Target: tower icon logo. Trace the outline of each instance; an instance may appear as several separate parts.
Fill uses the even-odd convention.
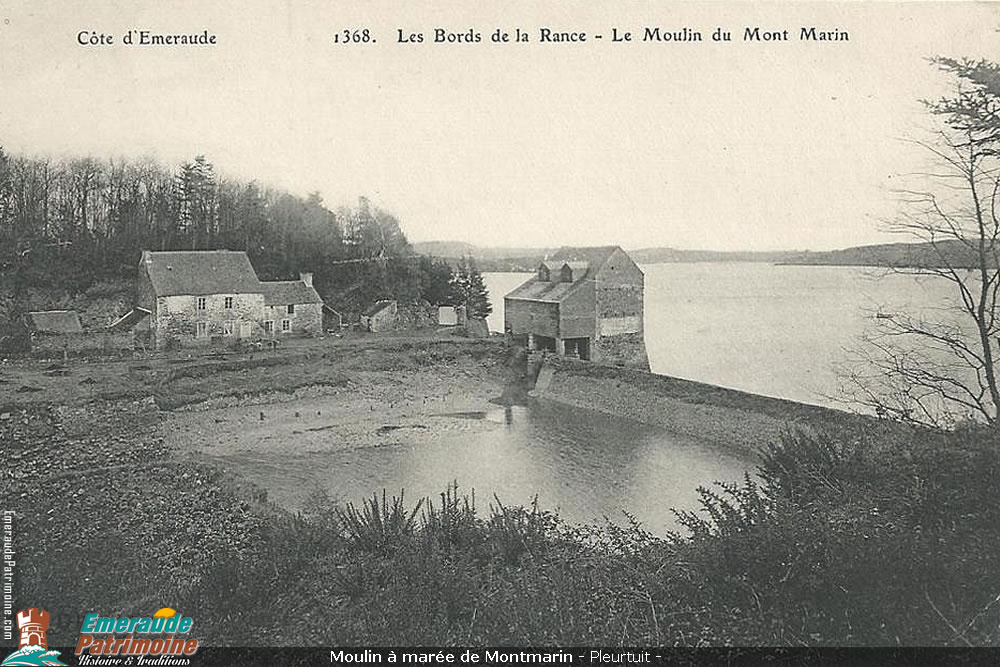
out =
[[[18,667],[61,666],[65,664],[58,660],[59,651],[48,650],[47,638],[46,634],[49,627],[50,616],[47,611],[37,608],[29,608],[18,612],[17,619],[20,635],[18,650],[8,656],[0,663],[0,667]]]

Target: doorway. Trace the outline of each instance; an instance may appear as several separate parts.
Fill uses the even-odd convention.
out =
[[[579,359],[589,361],[591,357],[590,350],[590,338],[582,337],[584,338],[568,338],[564,340],[565,348],[565,355],[578,357]]]

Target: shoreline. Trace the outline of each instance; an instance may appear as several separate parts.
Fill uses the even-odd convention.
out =
[[[771,397],[650,372],[604,366],[557,357],[547,357],[538,388],[531,392],[540,398],[588,409],[710,441],[756,457],[761,447],[773,442],[791,428],[813,433],[823,429],[845,430],[869,427],[878,422],[872,417],[786,399]]]
[[[275,453],[334,446],[371,448],[437,440],[445,428],[454,441],[504,425],[477,418],[482,411],[501,408],[492,401],[523,381],[516,353],[497,341],[383,338],[349,342],[320,342],[266,363],[242,364],[236,358],[97,362],[71,361],[65,374],[45,376],[46,363],[2,367],[3,378],[49,383],[47,392],[25,392],[16,406],[0,409],[0,489],[16,514],[20,598],[43,601],[54,615],[69,620],[51,635],[53,641],[72,641],[72,620],[87,610],[114,610],[123,615],[143,615],[164,604],[204,619],[202,634],[206,645],[257,641],[256,636],[217,619],[228,617],[231,593],[218,582],[236,581],[247,600],[257,600],[262,576],[270,591],[296,591],[288,605],[311,609],[318,601],[313,588],[339,581],[338,558],[354,558],[337,527],[337,509],[345,506],[333,494],[309,499],[305,506],[291,509],[250,477],[212,456],[228,446]],[[592,412],[619,410],[658,426],[683,429],[700,438],[739,417],[759,440],[778,432],[777,421],[823,413],[839,421],[850,415],[641,373],[559,360],[553,380],[537,401],[581,406]],[[274,642],[302,645],[330,631],[316,627],[313,635],[278,626],[265,607],[257,617],[250,603],[242,614],[260,627],[274,628]],[[548,512],[515,504],[501,512],[525,512],[531,521],[547,521]],[[109,400],[95,397],[85,379],[118,387]],[[601,526],[558,523],[574,535],[596,535]],[[588,549],[585,541],[571,546],[552,532],[551,548]],[[702,475],[690,483],[708,485],[713,479]],[[420,498],[407,492],[407,508]],[[739,408],[758,410],[754,420]],[[427,406],[428,394],[439,399]]]
[[[841,428],[872,424],[875,418],[826,407],[648,372],[549,356],[536,388],[527,386],[523,357],[500,341],[424,336],[363,337],[349,341],[311,341],[301,347],[251,358],[235,353],[217,353],[185,358],[181,355],[160,355],[151,359],[72,360],[6,360],[0,367],[0,414],[24,408],[55,405],[79,406],[101,401],[152,400],[168,421],[216,410],[245,409],[243,426],[258,428],[249,419],[254,406],[266,408],[308,399],[340,398],[339,417],[356,421],[380,421],[377,417],[414,421],[437,412],[479,411],[541,399],[704,439],[751,454],[761,440],[773,439],[789,428]],[[299,432],[330,425],[329,416],[303,414]],[[206,423],[205,432],[220,430]]]

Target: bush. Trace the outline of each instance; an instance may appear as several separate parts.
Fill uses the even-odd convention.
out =
[[[393,496],[391,503],[387,502],[385,489],[380,502],[377,493],[371,499],[364,502],[359,509],[350,502],[345,508],[337,510],[337,519],[349,544],[356,549],[381,554],[390,553],[407,545],[415,532],[417,515],[423,503],[423,498],[408,512],[405,508],[402,491],[399,497]]]
[[[131,615],[168,604],[200,619],[200,636],[210,643],[298,645],[898,645],[992,645],[1000,641],[1000,453],[989,432],[919,433],[893,440],[861,435],[791,433],[764,451],[758,475],[699,489],[700,509],[676,512],[687,534],[656,538],[633,520],[626,526],[569,526],[534,502],[528,507],[507,506],[495,498],[485,516],[477,513],[475,493],[462,494],[454,482],[435,499],[411,504],[382,492],[359,504],[338,505],[320,492],[298,516],[264,504],[265,497],[230,483],[220,470],[192,462],[157,462],[164,452],[151,440],[138,458],[129,458],[142,443],[136,415],[115,408],[68,432],[53,413],[17,414],[3,434],[25,446],[10,451],[20,455],[30,447],[46,451],[46,461],[72,470],[112,458],[145,463],[131,475],[89,474],[85,494],[81,479],[60,473],[44,485],[34,478],[6,478],[4,489],[24,521],[44,525],[44,530],[18,533],[25,566],[18,579],[20,597],[52,601],[52,612],[69,619],[84,609],[119,609]],[[100,426],[101,439],[75,441]],[[53,641],[73,641],[63,630],[54,630]],[[183,512],[169,499],[184,497]]]
[[[723,484],[719,492],[700,489],[702,513],[680,512],[681,523],[691,531],[691,538],[675,540],[683,559],[691,565],[687,585],[673,591],[692,605],[707,608],[713,642],[784,644],[942,645],[991,644],[1000,639],[1000,504],[995,489],[1000,457],[995,445],[977,436],[924,433],[900,444],[831,439],[830,435],[790,435],[766,451],[759,473],[765,484],[760,488],[748,477],[741,486]]]

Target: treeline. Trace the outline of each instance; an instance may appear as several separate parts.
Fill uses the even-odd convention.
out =
[[[304,197],[258,184],[219,176],[203,155],[172,170],[149,158],[140,160],[80,158],[54,159],[6,154],[0,146],[0,288],[16,302],[27,287],[50,288],[76,294],[103,280],[134,277],[141,250],[192,250],[225,249],[246,251],[262,280],[296,278],[300,271],[313,271],[317,288],[329,304],[348,312],[360,310],[377,299],[394,298],[406,303],[424,300],[434,304],[455,302],[455,287],[462,287],[447,263],[414,254],[395,216],[360,198],[357,207],[328,208],[317,192]]]

